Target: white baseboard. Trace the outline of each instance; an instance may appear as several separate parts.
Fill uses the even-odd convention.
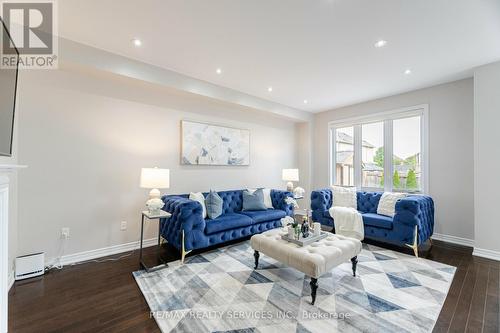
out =
[[[431,238],[433,239],[442,241],[455,244],[460,245],[471,247],[474,247],[474,240],[455,236],[436,233],[435,232]]]
[[[86,251],[81,252],[62,256],[59,263],[58,258],[52,258],[47,261],[46,265],[56,264],[67,265],[108,256],[130,251],[137,249],[141,246],[139,241],[135,241],[133,242],[116,245],[98,249]],[[157,244],[157,238],[151,238],[143,241],[143,247],[147,247],[152,246]]]
[[[442,234],[434,233],[431,239],[434,239],[451,243],[464,246],[473,247],[473,251],[472,255],[476,256],[490,259],[500,261],[500,251],[496,251],[474,247],[474,240],[470,239],[447,235]]]
[[[472,254],[475,256],[486,258],[494,260],[500,261],[500,251],[496,251],[485,249],[483,249],[475,247]]]

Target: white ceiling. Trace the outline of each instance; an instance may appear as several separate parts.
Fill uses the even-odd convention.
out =
[[[102,49],[298,109],[315,112],[364,101],[470,76],[474,67],[500,59],[500,0],[233,0],[59,0],[59,34],[64,37]],[[380,39],[389,41],[384,48],[375,48],[373,44]],[[143,44],[139,49],[130,42],[134,38],[140,38]],[[413,74],[403,75],[406,68],[411,68]],[[216,74],[216,68],[222,68],[222,75]],[[266,89],[270,86],[274,87],[271,93]]]

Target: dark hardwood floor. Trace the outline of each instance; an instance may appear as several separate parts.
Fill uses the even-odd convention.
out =
[[[138,250],[129,256],[118,261],[110,261],[102,263],[89,263],[73,266],[68,266],[61,270],[53,270],[42,277],[15,283],[9,294],[9,332],[159,332],[157,325],[149,315],[149,309],[131,274],[138,269]],[[457,270],[447,298],[433,332],[499,332],[499,262],[471,256],[471,248],[434,241],[434,245],[423,250],[420,256],[433,260],[456,266]],[[180,255],[168,245],[164,245],[162,250],[164,258],[170,261],[178,259]],[[155,265],[155,248],[149,248],[145,250],[147,264]],[[410,249],[397,249],[410,254]]]

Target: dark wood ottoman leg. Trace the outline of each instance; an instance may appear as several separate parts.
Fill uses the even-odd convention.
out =
[[[353,275],[355,278],[356,274],[356,269],[358,261],[357,256],[356,256],[352,258],[351,257],[352,267]]]
[[[253,269],[257,269],[258,267],[258,263],[260,254],[259,252],[255,250],[254,252],[255,264],[255,268]]]
[[[314,305],[316,299],[316,295],[318,286],[318,279],[316,278],[311,278],[310,284],[311,290],[311,294],[312,300],[311,304]]]

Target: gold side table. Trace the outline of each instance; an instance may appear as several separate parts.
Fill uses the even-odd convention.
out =
[[[161,232],[160,227],[160,218],[167,218],[171,217],[171,214],[165,211],[161,210],[157,213],[152,213],[149,211],[142,211],[141,230],[140,246],[140,250],[139,257],[140,267],[148,272],[150,272],[158,270],[168,266],[168,265],[162,258],[160,252],[161,248],[160,243]],[[147,267],[143,261],[143,246],[144,228],[144,224],[146,219],[149,221],[153,220],[158,219],[158,235],[157,252],[157,256],[163,264],[151,268]]]

